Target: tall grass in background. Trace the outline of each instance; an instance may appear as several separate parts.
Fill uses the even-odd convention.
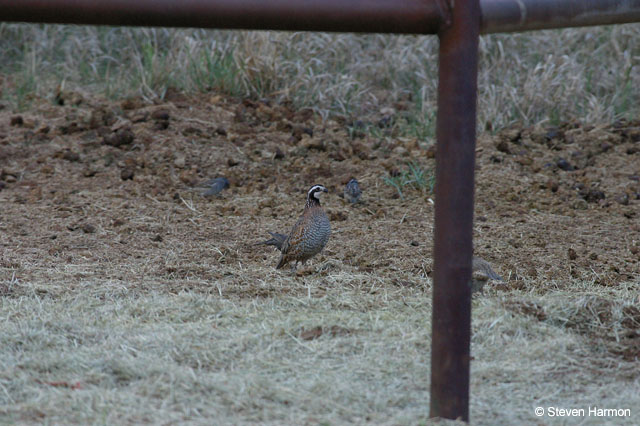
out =
[[[287,100],[300,107],[312,107],[324,117],[337,114],[356,119],[378,114],[382,108],[394,107],[403,109],[408,131],[420,137],[432,136],[435,116],[437,80],[437,38],[433,36],[360,35],[344,34],[229,31],[39,25],[0,24],[0,97],[14,109],[27,109],[34,96],[52,98],[57,87],[87,91],[110,99],[138,95],[151,100],[163,97],[168,88],[197,92],[212,90],[236,96]],[[497,129],[518,121],[529,124],[577,119],[589,122],[609,122],[616,119],[638,117],[640,109],[640,25],[624,25],[515,34],[483,36],[480,43],[479,100],[479,126]]]

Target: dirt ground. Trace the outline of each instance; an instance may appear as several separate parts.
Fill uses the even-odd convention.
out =
[[[135,98],[117,102],[97,100],[75,93],[64,93],[52,100],[35,100],[33,109],[20,113],[0,110],[0,271],[7,283],[13,277],[36,284],[40,293],[54,296],[93,279],[121,281],[142,292],[146,285],[169,292],[194,291],[234,298],[259,298],[309,291],[305,286],[282,285],[276,278],[290,271],[274,271],[279,254],[270,247],[255,245],[273,231],[287,232],[303,209],[307,189],[314,184],[324,184],[330,191],[323,204],[329,214],[334,232],[326,249],[299,275],[320,280],[316,290],[321,293],[336,283],[323,280],[330,274],[374,274],[374,286],[408,287],[425,286],[432,271],[433,195],[405,186],[402,197],[383,179],[405,171],[411,159],[427,170],[435,169],[435,148],[414,139],[395,136],[394,119],[402,113],[402,104],[362,123],[337,119],[323,122],[309,110],[294,111],[287,106],[229,98],[213,94],[190,96],[170,92],[164,103],[152,105]],[[514,127],[496,132],[487,131],[478,136],[474,252],[489,261],[507,284],[494,284],[496,291],[526,290],[538,295],[564,288],[573,279],[608,287],[638,287],[640,266],[640,121],[607,124],[563,123],[557,126]],[[628,334],[617,354],[628,361],[640,355],[640,310],[629,311]],[[205,198],[197,188],[200,182],[224,175],[231,185],[218,196]],[[363,190],[362,202],[353,206],[341,199],[342,188],[351,176],[357,177]],[[0,296],[19,296],[21,286],[2,285]],[[513,309],[537,315],[535,308],[517,305]],[[372,124],[387,138],[363,131]]]

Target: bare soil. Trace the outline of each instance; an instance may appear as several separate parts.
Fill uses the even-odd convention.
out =
[[[309,110],[207,94],[192,96],[171,92],[163,103],[150,104],[134,98],[118,102],[90,99],[78,93],[58,95],[56,102],[35,100],[33,109],[20,113],[0,110],[0,273],[38,284],[39,291],[52,297],[95,279],[126,283],[131,291],[145,291],[145,285],[169,292],[194,291],[234,298],[260,298],[309,291],[302,283],[310,276],[319,281],[317,292],[338,284],[323,279],[334,272],[374,274],[371,286],[420,287],[429,290],[432,266],[433,194],[406,187],[402,197],[382,179],[403,171],[412,159],[428,170],[435,169],[435,149],[414,139],[394,136],[393,119],[402,106],[364,123],[338,119],[323,122]],[[605,124],[563,123],[557,126],[516,126],[493,133],[485,132],[478,137],[474,252],[490,262],[507,284],[494,286],[499,291],[527,290],[536,293],[554,292],[576,279],[607,287],[638,285],[640,269],[640,121]],[[334,231],[326,250],[297,275],[301,286],[284,284],[277,279],[292,272],[274,270],[279,254],[270,247],[255,245],[272,231],[287,232],[303,209],[307,188],[320,182],[331,190],[324,200]],[[222,176],[230,180],[230,187],[214,197],[203,197],[196,187],[205,180]],[[352,206],[341,198],[343,185],[354,175],[363,189],[362,202]],[[619,353],[627,360],[637,359],[640,339],[637,333]],[[513,304],[512,309],[545,320],[537,307]],[[390,136],[377,138],[362,130],[368,123],[379,127]],[[20,286],[5,287],[3,297],[20,295]],[[638,330],[637,315],[630,311],[629,330]]]

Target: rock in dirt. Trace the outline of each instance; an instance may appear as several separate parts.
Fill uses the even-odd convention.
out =
[[[326,151],[326,146],[323,140],[311,138],[309,137],[304,137],[302,140],[301,146],[309,150]]]
[[[548,182],[547,180],[546,187],[549,189],[554,193],[558,191],[559,187],[559,185],[557,181],[553,180],[549,180]]]
[[[131,167],[126,167],[121,171],[121,175],[120,175],[122,180],[132,180],[135,174],[135,172],[133,168]]]
[[[280,147],[276,147],[274,155],[274,159],[282,159],[286,156]]]
[[[84,102],[84,98],[80,93],[73,91],[68,91],[62,90],[59,86],[55,95],[54,100],[56,104],[61,106],[65,105],[78,106]]]
[[[120,104],[121,108],[126,111],[129,110],[133,110],[141,108],[144,106],[144,102],[140,98],[134,97],[129,97],[131,98],[124,99]]]
[[[174,164],[176,167],[181,169],[185,167],[186,165],[186,158],[184,154],[180,153],[178,154],[176,154],[174,160]]]
[[[605,195],[603,191],[594,188],[588,189],[584,188],[579,191],[579,195],[589,203],[594,203],[599,201],[605,199]]]
[[[59,125],[58,128],[59,132],[65,135],[70,135],[76,133],[82,132],[82,131],[86,130],[84,126],[75,121],[68,122],[70,123]]]
[[[158,109],[160,110],[155,110],[151,115],[152,119],[156,121],[168,121],[170,118],[170,114],[168,110],[162,109]]]
[[[565,171],[574,171],[575,169],[566,159],[562,158],[561,158],[556,161],[556,163],[557,167]]]
[[[151,115],[151,117],[155,122],[154,126],[154,130],[166,130],[169,126],[170,118],[170,114],[168,110],[163,109],[159,109],[154,111]]]
[[[622,193],[624,194],[619,195],[615,198],[616,202],[617,202],[622,205],[628,205],[629,203],[629,195],[626,193]]]
[[[135,137],[134,133],[128,129],[120,129],[113,133],[112,133],[104,137],[103,142],[104,144],[116,147],[118,147],[131,144],[134,141]]]
[[[508,142],[504,140],[501,140],[498,144],[497,142],[496,148],[498,151],[508,154],[512,153],[511,152]]]
[[[640,147],[638,146],[631,146],[626,149],[626,153],[629,155],[632,155],[640,152]]]
[[[612,149],[612,145],[606,142],[602,142],[600,145],[600,151],[601,153],[605,153]]]
[[[329,217],[332,222],[339,222],[347,220],[348,216],[345,212],[341,211],[337,211],[331,210],[328,213]]]
[[[436,146],[435,144],[431,144],[426,150],[426,157],[429,159],[434,159],[436,156]]]
[[[182,170],[179,176],[180,181],[181,181],[186,184],[192,186],[196,184],[198,180],[197,169],[198,168],[190,168],[192,169],[188,169]]]
[[[82,171],[84,177],[92,177],[96,175],[98,171],[97,167],[94,165],[84,168],[83,173]]]
[[[577,199],[579,200],[575,200],[572,204],[572,208],[578,210],[584,210],[588,209],[588,204],[586,200],[582,199]]]
[[[67,149],[62,153],[61,157],[65,160],[71,162],[78,162],[80,159],[80,155],[76,152],[69,149]]]
[[[554,139],[563,138],[563,134],[559,129],[555,128],[549,128],[545,134],[545,138],[549,141],[553,140]]]
[[[91,115],[89,119],[89,129],[97,129],[104,126],[111,126],[115,124],[117,120],[116,114],[112,110],[105,108],[97,108],[91,111]]]
[[[24,124],[24,120],[22,116],[20,115],[15,115],[17,116],[12,116],[10,119],[10,125],[13,126],[20,126]]]

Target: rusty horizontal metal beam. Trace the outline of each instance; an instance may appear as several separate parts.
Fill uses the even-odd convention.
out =
[[[0,21],[98,25],[184,27],[233,29],[296,30],[351,32],[435,34],[448,14],[447,0],[100,0],[0,0]]]
[[[516,32],[534,30],[571,27],[617,24],[640,22],[640,0],[481,0],[481,33]]]
[[[448,0],[100,0],[0,0],[0,21],[97,25],[187,27],[205,28],[282,30],[435,34],[449,19]],[[640,0],[480,0],[481,18],[481,33],[516,32],[542,29],[640,22]]]

